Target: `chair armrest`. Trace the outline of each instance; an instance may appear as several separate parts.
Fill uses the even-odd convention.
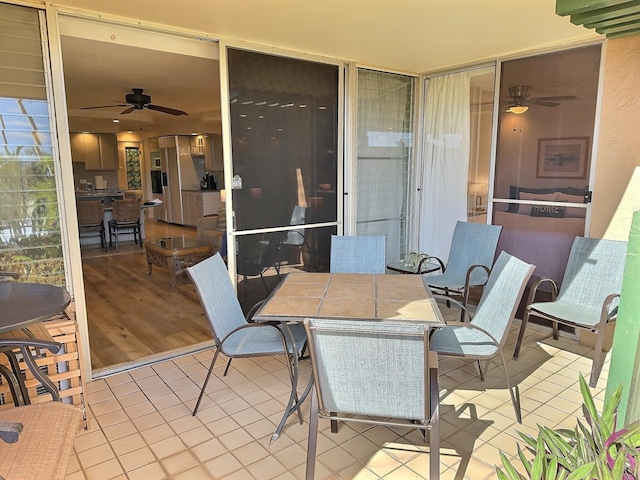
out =
[[[444,273],[445,269],[445,266],[443,262],[440,258],[433,256],[425,255],[420,261],[417,267],[416,272],[421,273],[423,263],[427,262],[432,259],[436,260],[440,266],[440,270]]]
[[[439,264],[441,268],[442,273],[444,273],[446,269],[446,265],[444,263],[439,257],[435,256],[428,256],[424,258],[427,259],[432,259],[436,260]],[[420,266],[421,268],[422,263],[421,261],[419,268]]]
[[[470,292],[470,287],[471,285],[470,280],[471,276],[475,270],[479,268],[485,270],[487,277],[485,281],[481,284],[473,285],[476,286],[483,286],[487,283],[489,276],[492,270],[484,265],[478,264],[474,265],[470,266],[467,272],[465,279],[465,284],[463,294],[463,303],[465,306],[467,305]]]
[[[555,301],[557,297],[558,291],[557,285],[553,279],[547,278],[539,278],[532,284],[526,304],[526,309],[529,309],[530,305],[534,302],[539,288],[543,283],[548,282],[551,284],[551,301]]]
[[[259,308],[263,306],[267,299],[263,299],[255,304],[251,308],[247,313],[245,317],[248,322],[252,322],[253,317]]]
[[[472,315],[468,308],[463,303],[456,300],[448,296],[437,294],[432,294],[432,297],[437,300],[443,300],[449,303],[456,304],[471,321]],[[467,324],[463,322],[455,322],[458,323],[462,323]],[[448,322],[447,325],[448,325],[452,322]]]
[[[23,424],[18,422],[0,421],[0,439],[6,443],[14,443],[19,440],[19,435],[23,428]]]
[[[603,303],[601,314],[601,324],[606,322],[616,317],[618,308],[617,306],[611,309],[611,305],[614,300],[620,297],[620,294],[614,294],[607,295]],[[605,325],[601,325],[602,327]]]
[[[14,279],[18,279],[20,275],[19,274],[19,273],[7,271],[0,271],[0,277],[7,277],[5,276],[11,277]]]

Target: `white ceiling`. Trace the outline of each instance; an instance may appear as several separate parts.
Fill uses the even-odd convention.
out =
[[[145,25],[164,25],[202,33],[213,39],[238,39],[357,62],[361,65],[414,73],[430,72],[552,46],[569,45],[581,40],[599,38],[592,31],[570,24],[569,19],[554,15],[555,0],[400,0],[393,1],[329,0],[314,3],[297,0],[248,0],[231,2],[227,0],[182,0],[178,3],[167,0],[146,1],[114,0],[62,0],[61,11],[78,13],[74,9],[102,12],[102,17],[125,17]],[[192,131],[203,131],[219,124],[218,61],[118,44],[106,38],[102,41],[65,37],[63,41],[63,57],[71,130],[91,129],[88,115],[109,123],[120,109],[77,110],[82,107],[120,102],[131,88],[139,87],[152,97],[152,103],[188,111],[190,117],[179,117],[146,111],[129,114],[120,130],[162,123],[188,122]]]

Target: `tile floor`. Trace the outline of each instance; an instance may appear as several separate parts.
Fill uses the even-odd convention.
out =
[[[222,376],[226,361],[219,360],[196,418],[190,415],[212,356],[210,349],[94,381],[87,386],[91,429],[79,433],[66,480],[96,480],[119,479],[145,480],[256,479],[304,479],[308,422],[301,425],[292,416],[279,439],[271,442],[271,435],[282,414],[289,390],[286,366],[281,357],[234,361],[228,375]],[[517,430],[536,434],[538,424],[572,428],[580,414],[581,400],[578,383],[579,372],[588,377],[591,364],[591,349],[569,339],[551,340],[550,333],[529,329],[519,360],[510,359],[517,332],[514,327],[507,346],[508,367],[513,381],[519,385],[523,415],[523,425],[516,423],[500,364],[492,361],[484,383],[478,379],[473,363],[457,360],[440,361],[441,401],[441,479],[480,480],[496,477],[494,465],[500,464],[499,451],[504,451],[510,459],[516,455]],[[317,479],[427,479],[428,449],[419,433],[364,425],[341,424],[339,434],[330,434],[328,422],[321,420],[316,471]],[[609,358],[593,393],[600,406],[604,396]],[[308,361],[301,364],[302,385],[306,384],[310,371]],[[308,420],[308,400],[302,411]]]

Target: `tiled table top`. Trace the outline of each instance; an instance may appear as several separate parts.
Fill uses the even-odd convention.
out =
[[[290,273],[272,294],[265,304],[254,317],[255,321],[276,320],[302,321],[306,317],[391,320],[413,321],[437,324],[444,324],[439,310],[428,288],[424,285],[420,276],[414,275],[301,273]]]

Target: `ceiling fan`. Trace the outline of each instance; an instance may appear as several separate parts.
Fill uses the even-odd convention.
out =
[[[143,89],[139,88],[132,88],[133,93],[127,94],[125,96],[125,103],[118,103],[111,105],[107,105],[87,107],[80,107],[81,110],[118,107],[128,107],[119,114],[129,114],[136,110],[141,110],[145,108],[152,110],[177,116],[184,115],[189,115],[185,112],[177,109],[151,104],[151,98],[149,95],[143,94]]]
[[[513,113],[520,114],[526,112],[530,105],[537,105],[547,107],[555,107],[560,105],[562,101],[571,100],[576,100],[577,97],[570,95],[557,96],[539,97],[530,98],[533,87],[525,85],[523,86],[513,86],[508,88],[510,97],[508,100],[502,102],[509,104],[507,111]]]

